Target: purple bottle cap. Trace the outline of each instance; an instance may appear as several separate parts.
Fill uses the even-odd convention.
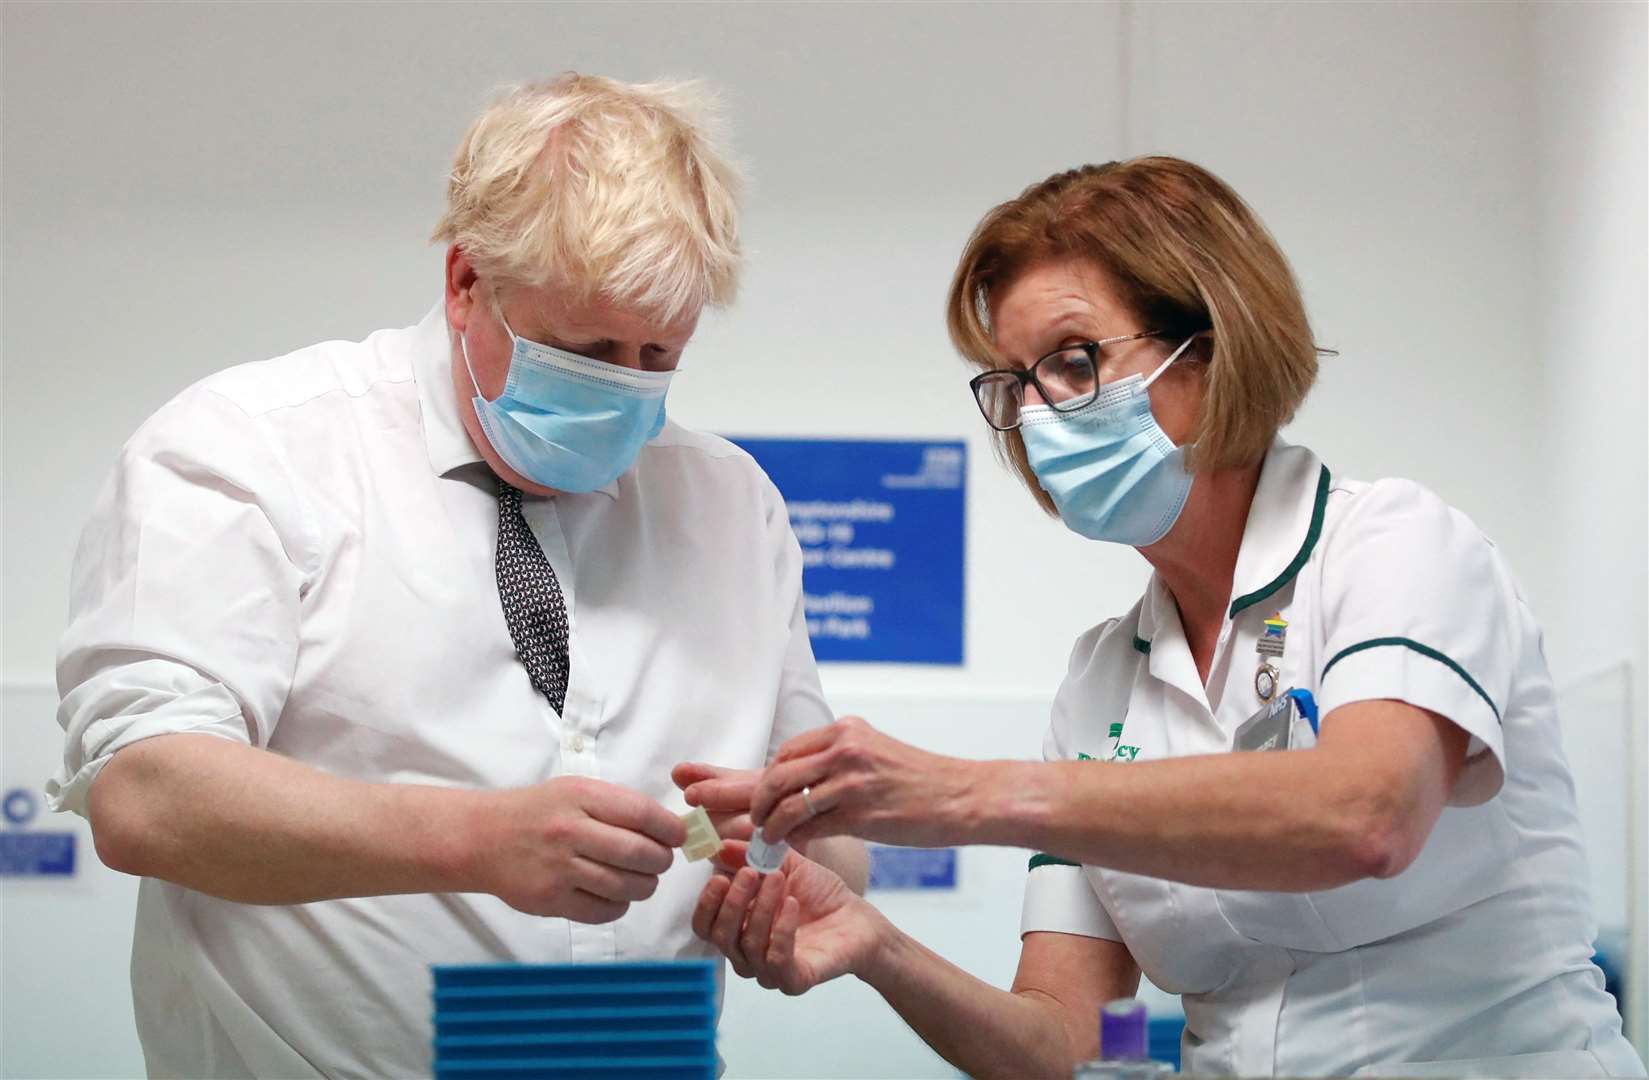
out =
[[[1136,998],[1114,1000],[1102,1006],[1100,1014],[1100,1051],[1102,1060],[1141,1060],[1147,1058],[1148,1043],[1147,1038],[1148,1017],[1146,1005]]]

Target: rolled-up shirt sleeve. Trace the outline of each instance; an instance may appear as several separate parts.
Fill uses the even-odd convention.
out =
[[[290,689],[298,650],[300,605],[314,551],[312,530],[278,451],[254,418],[211,388],[197,385],[161,409],[129,440],[101,491],[76,551],[71,578],[69,622],[57,653],[58,720],[65,734],[62,766],[46,786],[51,808],[85,814],[90,785],[116,751],[149,737],[185,732],[206,734],[256,746],[267,746]]]

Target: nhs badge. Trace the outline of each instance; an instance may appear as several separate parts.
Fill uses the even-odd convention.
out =
[[[1237,751],[1253,751],[1286,750],[1290,748],[1294,713],[1294,700],[1287,695],[1282,695],[1262,708],[1238,728],[1234,736],[1233,749]]]

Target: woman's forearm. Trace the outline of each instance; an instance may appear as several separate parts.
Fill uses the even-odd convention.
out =
[[[1119,764],[1092,761],[974,763],[964,842],[1020,846],[1085,863],[1207,887],[1306,892],[1401,872],[1419,852],[1443,808],[1463,762],[1468,736],[1448,721],[1399,702],[1373,701],[1343,706],[1314,748],[1277,752],[1228,753]]]
[[[971,842],[1023,847],[1092,865],[1215,888],[1299,891],[1334,887],[1377,873],[1374,842],[1361,852],[1353,823],[1365,815],[1358,807],[1325,805],[1330,795],[1313,782],[1309,751],[1290,755],[1217,755],[1124,765],[1096,762],[982,762]]]
[[[873,987],[928,1045],[957,1068],[974,1077],[1069,1077],[1079,1052],[1071,1044],[1059,1005],[1041,998],[1004,991],[979,980],[888,924],[884,945],[858,977]]]
[[[914,846],[997,845],[1030,848],[1078,862],[1208,887],[1305,892],[1400,873],[1419,854],[1460,775],[1470,735],[1443,717],[1400,701],[1374,700],[1345,704],[1324,718],[1316,745],[1299,750],[1215,753],[1147,761],[981,762],[948,757],[909,746],[852,717],[800,737],[782,749],[757,786],[750,812],[770,835],[813,838],[844,834]]]

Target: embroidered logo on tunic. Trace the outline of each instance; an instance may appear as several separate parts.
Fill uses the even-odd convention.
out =
[[[1110,725],[1107,752],[1101,759],[1079,751],[1078,760],[1102,760],[1108,762],[1125,763],[1137,759],[1141,747],[1121,744],[1125,722],[1115,722]]]

